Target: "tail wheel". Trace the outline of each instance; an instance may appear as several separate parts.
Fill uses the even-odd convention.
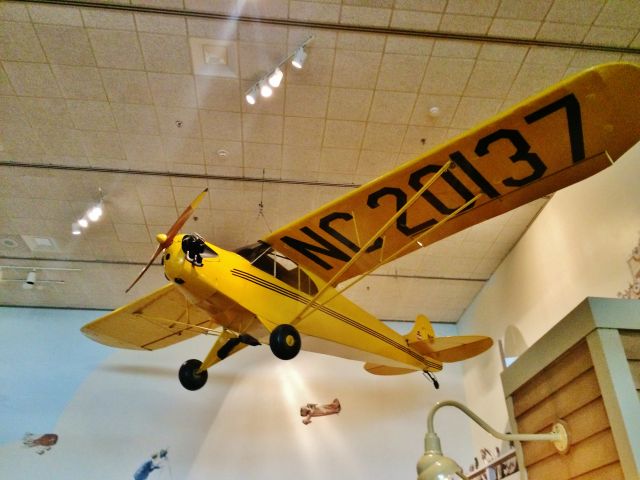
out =
[[[183,363],[179,370],[179,379],[182,386],[187,390],[194,391],[203,387],[207,381],[208,377],[208,372],[205,370],[199,373],[198,371],[202,364],[199,360],[191,359]]]
[[[301,341],[300,336],[296,328],[288,324],[283,324],[276,327],[270,334],[270,342],[269,342],[271,350],[276,357],[283,360],[289,360],[295,357],[301,349]]]

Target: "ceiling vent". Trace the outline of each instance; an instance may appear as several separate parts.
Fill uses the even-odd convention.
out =
[[[238,73],[237,47],[235,42],[202,38],[190,38],[190,42],[192,61],[195,75],[201,75],[238,78]]]
[[[49,237],[32,236],[24,235],[20,235],[29,248],[34,252],[58,252],[59,250],[57,245],[54,239]]]

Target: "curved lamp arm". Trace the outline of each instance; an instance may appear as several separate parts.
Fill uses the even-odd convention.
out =
[[[527,441],[552,441],[559,451],[565,451],[568,446],[568,436],[565,427],[560,423],[554,424],[551,432],[544,434],[507,434],[498,432],[467,407],[461,403],[453,400],[448,400],[437,402],[428,414],[427,425],[428,433],[435,433],[434,428],[433,421],[436,411],[445,406],[451,406],[457,408],[462,411],[481,427],[493,436],[502,440]]]

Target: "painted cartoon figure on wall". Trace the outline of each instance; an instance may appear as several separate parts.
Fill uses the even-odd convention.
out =
[[[637,244],[633,249],[627,263],[631,273],[632,280],[626,290],[618,293],[618,298],[629,299],[640,299],[640,236]]]
[[[137,469],[133,476],[133,480],[147,480],[153,471],[163,469],[168,463],[168,449],[161,449],[160,451],[155,453]]]
[[[304,406],[300,408],[300,414],[303,418],[302,423],[306,425],[311,424],[311,417],[317,417],[331,415],[340,413],[341,409],[341,405],[338,399],[336,397],[331,403],[323,405],[313,404],[315,403],[309,403]]]
[[[53,446],[57,444],[59,438],[57,434],[49,433],[38,436],[31,433],[26,433],[23,438],[23,443],[26,447],[33,448],[37,454],[42,455],[50,450]]]

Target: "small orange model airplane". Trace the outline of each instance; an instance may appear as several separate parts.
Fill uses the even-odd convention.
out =
[[[479,336],[436,337],[427,317],[419,315],[411,333],[403,336],[347,299],[340,293],[378,267],[433,242],[581,180],[607,167],[640,139],[640,67],[624,62],[595,67],[560,83],[436,149],[364,185],[266,237],[254,245],[227,252],[196,235],[178,233],[207,191],[201,192],[166,234],[157,235],[159,245],[148,264],[134,281],[134,285],[160,254],[169,284],[83,327],[82,332],[93,340],[115,347],[153,351],[206,332],[220,335],[204,360],[187,360],[178,371],[181,384],[191,391],[204,386],[209,367],[250,345],[268,344],[277,358],[292,359],[302,349],[365,362],[365,370],[375,374],[388,375],[419,371],[429,374],[442,369],[442,363],[463,360],[483,352],[493,344],[491,338]]]

